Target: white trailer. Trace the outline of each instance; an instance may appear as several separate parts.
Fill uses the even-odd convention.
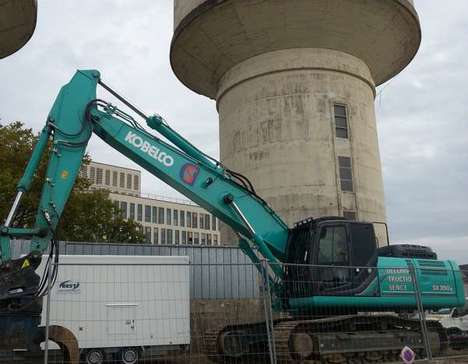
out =
[[[108,359],[117,360],[124,364],[136,364],[141,357],[161,351],[186,349],[190,342],[189,257],[171,256],[65,256],[61,255],[57,278],[51,294],[49,324],[63,326],[72,332],[77,339],[82,357],[88,364],[99,364]],[[46,325],[46,301],[44,300],[42,319],[42,325]]]

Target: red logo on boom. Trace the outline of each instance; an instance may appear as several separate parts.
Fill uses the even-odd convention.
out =
[[[180,172],[181,179],[187,184],[189,185],[193,185],[199,173],[199,167],[193,164],[187,163],[182,168]]]

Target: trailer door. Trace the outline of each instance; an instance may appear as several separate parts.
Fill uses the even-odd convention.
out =
[[[106,304],[107,318],[107,333],[111,335],[127,335],[136,333],[136,313],[137,303],[112,303]]]

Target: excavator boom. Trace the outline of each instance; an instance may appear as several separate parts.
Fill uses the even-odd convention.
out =
[[[88,142],[93,132],[114,148],[178,191],[209,211],[238,232],[241,248],[256,263],[263,257],[272,263],[271,280],[281,279],[283,273],[279,262],[285,259],[288,231],[288,227],[281,219],[253,190],[246,181],[235,173],[226,169],[218,162],[207,156],[176,132],[159,116],[148,117],[127,102],[101,81],[99,72],[94,70],[77,71],[71,81],[60,90],[24,174],[17,187],[18,194],[5,224],[0,230],[0,263],[11,259],[10,240],[18,237],[31,239],[31,252],[44,252],[49,245],[77,177]],[[22,195],[28,190],[37,167],[47,147],[50,138],[51,144],[47,171],[34,227],[29,229],[10,227]],[[162,140],[141,127],[134,118],[111,104],[96,99],[96,89],[99,84],[119,98],[144,118],[148,126],[170,141],[172,145]],[[18,287],[14,287],[14,295],[19,294]]]

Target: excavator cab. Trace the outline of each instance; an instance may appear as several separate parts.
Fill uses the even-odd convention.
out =
[[[286,276],[285,283],[287,292],[292,297],[304,297],[328,295],[339,296],[347,296],[359,294],[365,289],[376,273],[378,247],[373,224],[347,220],[341,217],[327,217],[318,219],[309,219],[299,222],[291,231],[288,246],[288,265],[285,271]]]

